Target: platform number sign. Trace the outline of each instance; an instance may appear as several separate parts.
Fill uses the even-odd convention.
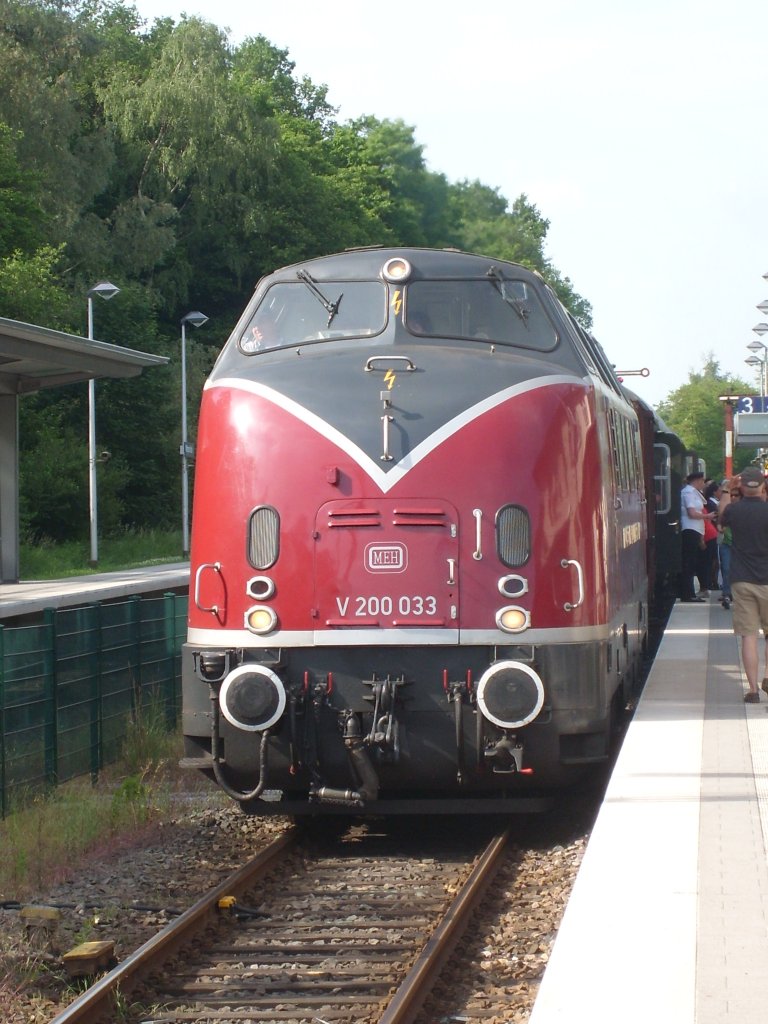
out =
[[[759,413],[768,412],[768,397],[758,396],[743,396],[739,398],[736,410],[737,413]]]

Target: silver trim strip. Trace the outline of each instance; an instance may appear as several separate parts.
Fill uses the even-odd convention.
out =
[[[319,631],[279,631],[267,636],[260,637],[245,630],[221,630],[194,627],[188,630],[187,642],[195,646],[206,647],[286,648],[320,646],[383,646],[420,644],[434,646],[456,645],[461,646],[508,646],[512,644],[548,644],[581,643],[607,640],[615,631],[616,627],[605,625],[543,629],[529,629],[517,634],[511,634],[495,629],[467,630],[445,629],[350,629],[342,628]]]
[[[314,646],[411,646],[415,645],[426,646],[454,646],[459,644],[459,632],[455,629],[402,629],[394,628],[375,630],[341,628],[332,630],[323,630],[315,634]]]
[[[465,646],[478,645],[493,645],[508,646],[512,644],[548,644],[581,643],[607,640],[615,631],[609,624],[583,627],[568,627],[545,629],[532,628],[514,634],[492,629],[484,630],[472,630],[462,629],[461,634],[461,644]]]
[[[187,632],[187,642],[196,646],[205,647],[245,647],[256,648],[301,647],[313,646],[314,631],[279,631],[267,636],[259,636],[244,629],[223,629],[191,628]]]
[[[248,392],[279,406],[314,430],[321,434],[359,465],[381,490],[385,494],[404,478],[407,473],[445,441],[469,423],[512,398],[536,390],[565,385],[587,388],[594,384],[572,374],[560,374],[535,378],[504,389],[484,399],[441,426],[387,472],[345,435],[322,418],[280,392],[255,381],[228,377],[206,382],[204,390],[219,388]]]

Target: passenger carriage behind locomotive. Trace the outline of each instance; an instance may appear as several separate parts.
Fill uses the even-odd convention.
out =
[[[189,630],[182,671],[187,764],[202,768],[251,812],[499,810],[530,794],[567,783],[608,755],[615,717],[636,683],[647,628],[646,523],[638,421],[601,349],[573,320],[539,276],[509,262],[452,251],[374,248],[343,253],[285,268],[263,279],[215,365],[204,391],[198,432],[192,542]]]
[[[648,404],[632,392],[625,389],[626,394],[637,414],[640,428],[641,446],[646,484],[647,548],[646,564],[648,568],[650,617],[660,625],[665,620],[671,606],[679,592],[681,564],[681,508],[680,497],[685,475],[693,470],[689,466],[704,466],[693,452],[688,452],[679,436],[672,431]]]

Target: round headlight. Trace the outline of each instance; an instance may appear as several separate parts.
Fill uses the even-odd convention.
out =
[[[530,626],[530,614],[527,610],[517,606],[508,606],[498,610],[496,614],[496,623],[499,629],[511,633],[518,633],[523,631]]]
[[[277,627],[277,617],[275,612],[270,608],[263,606],[254,606],[245,613],[245,627],[252,632],[261,635],[271,632]]]
[[[408,260],[401,258],[392,258],[385,263],[382,269],[382,275],[387,282],[394,283],[404,283],[410,277],[412,269]]]
[[[477,704],[484,716],[493,723],[503,728],[519,728],[527,724],[537,716],[544,704],[544,687],[541,679],[535,671],[523,662],[503,661],[493,665],[484,672],[477,685]]]

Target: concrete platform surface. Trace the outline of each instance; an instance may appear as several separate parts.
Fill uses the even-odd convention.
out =
[[[638,709],[627,734],[608,787],[530,1019],[530,1024],[761,1024],[768,1018],[768,699],[763,693],[760,704],[743,704],[746,687],[730,616],[712,597],[708,604],[676,604]]]
[[[179,562],[114,572],[94,574],[57,580],[27,581],[12,584],[0,583],[0,622],[22,615],[32,614],[47,608],[71,607],[76,605],[131,596],[135,594],[158,592],[188,586],[189,578],[189,562]]]

